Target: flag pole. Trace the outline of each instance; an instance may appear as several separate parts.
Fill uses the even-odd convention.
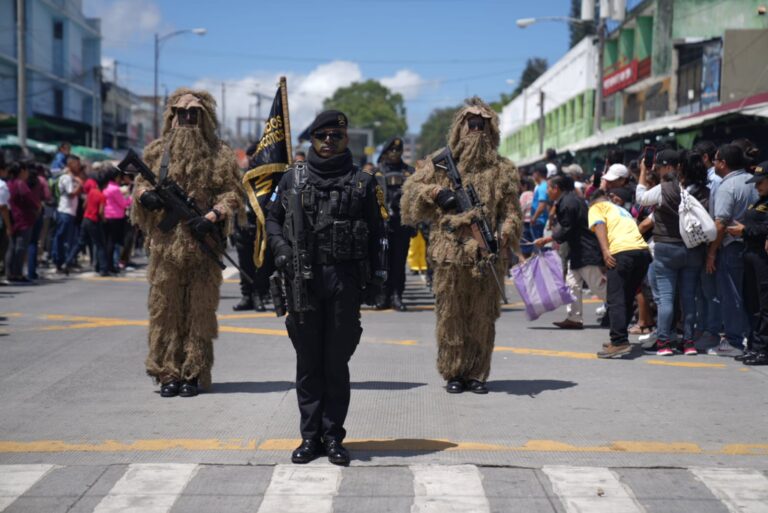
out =
[[[287,86],[287,79],[283,75],[280,79],[280,87],[282,102],[284,129],[285,133],[288,163],[289,165],[293,162],[292,143],[290,129],[290,124],[288,103]]]

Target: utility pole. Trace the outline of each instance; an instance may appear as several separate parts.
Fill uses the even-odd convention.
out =
[[[606,33],[606,23],[602,12],[601,17],[597,27],[598,45],[597,80],[595,97],[594,120],[594,133],[599,133],[602,131],[601,124],[603,112],[603,90],[604,68],[604,53]]]
[[[26,101],[27,94],[26,79],[26,43],[25,38],[26,34],[25,19],[25,0],[17,0],[16,4],[17,6],[17,134],[23,155],[27,153],[27,124]]]
[[[545,127],[544,106],[545,94],[543,90],[539,90],[539,152],[542,156],[544,153],[544,147]]]
[[[118,74],[117,69],[118,63],[115,59],[113,66],[113,83],[111,88],[113,105],[113,127],[112,148],[117,150],[118,144],[118,137],[117,133],[118,129],[118,113],[117,90],[117,80]]]
[[[154,85],[153,108],[153,130],[155,139],[159,138],[159,119],[158,96],[158,76],[159,54],[159,34],[155,32],[154,39]]]
[[[98,128],[98,116],[100,100],[100,95],[96,93],[100,90],[101,74],[101,70],[100,65],[96,65],[93,70],[94,82],[94,88],[92,94],[92,119],[91,142],[91,148],[99,148],[101,145],[100,136]]]
[[[222,81],[222,114],[221,119],[220,138],[225,140],[226,128],[226,83]]]

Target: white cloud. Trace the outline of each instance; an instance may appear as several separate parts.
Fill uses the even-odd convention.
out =
[[[333,61],[318,66],[306,75],[291,73],[256,73],[240,79],[226,81],[226,124],[229,129],[235,132],[237,127],[237,118],[250,115],[256,116],[256,97],[250,93],[258,92],[263,95],[261,110],[262,117],[266,116],[277,88],[280,76],[286,76],[288,85],[290,118],[293,139],[296,139],[301,131],[307,126],[322,109],[323,100],[332,95],[337,89],[362,80],[362,73],[358,64],[347,61]],[[221,118],[221,80],[206,78],[195,83],[193,87],[208,90],[216,99],[219,106],[218,118]],[[242,123],[241,128],[243,132],[247,132],[248,127],[246,123]]]
[[[339,60],[319,65],[306,74],[286,73],[270,73],[256,72],[236,80],[226,80],[226,125],[235,135],[237,127],[237,117],[245,118],[251,115],[256,116],[256,97],[251,94],[256,91],[262,94],[261,116],[265,117],[271,105],[281,75],[287,76],[290,115],[292,135],[295,140],[321,110],[323,101],[332,95],[338,89],[366,79],[357,63]],[[383,84],[396,92],[402,93],[406,101],[414,99],[426,88],[436,84],[407,69],[397,70],[393,76],[377,79]],[[194,83],[193,87],[207,90],[215,97],[219,107],[218,115],[221,122],[221,84],[222,78],[206,78]],[[243,135],[247,134],[249,124],[242,122],[241,128]]]
[[[393,91],[402,95],[406,101],[411,100],[419,96],[423,88],[430,83],[423,79],[419,74],[408,69],[401,69],[396,72],[394,76],[381,78],[380,82]]]
[[[160,8],[154,0],[84,0],[84,11],[87,16],[101,18],[101,29],[104,45],[108,47],[126,46],[137,41],[144,40],[161,29],[162,19]]]

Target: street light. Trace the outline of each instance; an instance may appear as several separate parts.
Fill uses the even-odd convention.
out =
[[[598,46],[597,81],[595,101],[594,132],[598,133],[602,131],[601,126],[601,122],[603,107],[603,85],[604,51],[606,31],[605,19],[601,17],[599,22],[595,28],[598,36]],[[549,17],[529,18],[523,18],[516,20],[516,25],[520,28],[525,28],[540,21],[564,21],[569,23],[590,24],[594,25],[594,21],[570,17],[554,16]]]
[[[154,105],[153,110],[153,125],[155,138],[159,138],[159,119],[158,96],[158,70],[160,43],[175,36],[187,33],[192,33],[199,36],[204,36],[207,32],[207,28],[195,28],[193,29],[184,29],[175,31],[161,36],[157,33],[155,33],[154,56],[154,94],[153,101]]]

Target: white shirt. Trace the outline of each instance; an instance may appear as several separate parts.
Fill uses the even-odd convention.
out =
[[[0,207],[3,206],[8,207],[10,198],[10,192],[6,182],[2,179],[0,179]]]
[[[69,172],[62,174],[58,181],[59,191],[60,196],[58,206],[58,212],[76,216],[79,202],[78,195],[70,196],[77,188],[77,183],[71,174]]]

